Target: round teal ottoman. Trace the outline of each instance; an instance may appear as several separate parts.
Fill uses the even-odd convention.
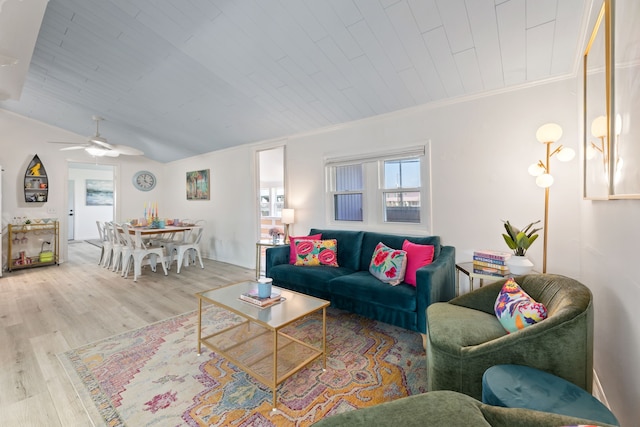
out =
[[[516,365],[497,365],[485,370],[482,381],[482,401],[486,404],[511,408],[526,408],[546,412],[577,417],[618,426],[620,426],[615,416],[597,399],[583,389],[559,377],[531,367]]]

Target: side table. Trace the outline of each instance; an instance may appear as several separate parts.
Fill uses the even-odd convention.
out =
[[[491,281],[491,282],[500,280],[505,279],[513,275],[499,276],[494,276],[494,275],[478,273],[474,272],[473,262],[464,262],[462,263],[456,263],[456,295],[459,295],[460,285],[460,274],[461,272],[467,276],[468,276],[469,282],[470,291],[473,291],[474,287],[474,279],[479,279],[480,283],[479,286],[482,287],[484,283],[484,280]]]
[[[285,245],[289,245],[284,243],[281,239],[274,243],[272,239],[264,239],[256,242],[256,280],[260,278],[261,270],[262,252],[263,248],[273,247],[278,246]]]

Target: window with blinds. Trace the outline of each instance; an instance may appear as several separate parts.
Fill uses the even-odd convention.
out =
[[[430,222],[430,203],[423,202],[429,200],[428,181],[429,174],[427,152],[424,146],[421,146],[381,153],[372,153],[365,155],[325,159],[326,172],[328,178],[328,199],[330,206],[330,220],[335,223],[359,222],[372,225],[377,224],[416,225],[421,226]]]

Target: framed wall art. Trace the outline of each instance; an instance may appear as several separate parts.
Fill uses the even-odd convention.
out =
[[[640,34],[637,29],[640,24],[640,3],[636,0],[616,0],[612,2],[611,11],[613,20],[612,61],[613,96],[612,115],[613,119],[609,124],[609,131],[611,136],[610,177],[612,183],[610,199],[640,199],[640,81],[638,77],[640,72]]]
[[[204,170],[186,172],[186,194],[187,200],[210,200],[210,184],[209,182],[210,172],[209,168]]]
[[[584,54],[583,63],[583,124],[584,144],[583,171],[583,198],[593,200],[607,200],[609,195],[609,164],[610,142],[608,130],[608,117],[610,117],[611,80],[610,51],[609,45],[611,36],[610,17],[610,5],[609,0],[603,0],[600,9]]]
[[[112,180],[104,180],[86,179],[86,206],[113,206],[114,198],[114,186]]]

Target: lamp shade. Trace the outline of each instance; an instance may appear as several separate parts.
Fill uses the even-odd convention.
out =
[[[536,178],[536,185],[543,188],[547,188],[549,187],[553,184],[554,180],[553,176],[549,174],[545,173],[540,175]]]
[[[536,133],[536,137],[539,142],[544,143],[555,142],[561,138],[563,132],[561,126],[557,124],[553,123],[548,123],[538,128]]]
[[[539,163],[535,163],[531,165],[530,165],[528,169],[529,174],[536,177],[544,173],[545,169],[541,167]]]
[[[288,208],[283,208],[282,211],[281,218],[281,222],[284,224],[293,224],[294,222],[294,209]]]
[[[559,161],[566,162],[572,160],[575,156],[576,152],[572,148],[564,147],[557,153],[558,159]]]
[[[591,128],[591,132],[594,137],[599,138],[607,136],[607,123],[606,116],[598,116],[592,123]]]

